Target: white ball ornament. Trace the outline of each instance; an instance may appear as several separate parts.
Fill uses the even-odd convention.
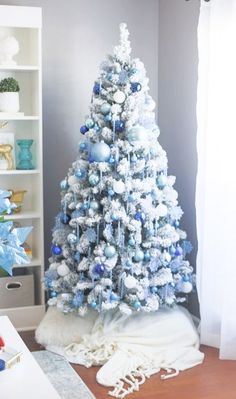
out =
[[[92,145],[91,150],[91,155],[92,159],[96,162],[106,162],[109,160],[111,151],[110,152],[110,147],[104,142],[102,141]]]
[[[116,250],[114,246],[110,245],[107,245],[104,250],[104,253],[107,258],[111,258],[116,254]]]
[[[72,186],[77,183],[78,183],[78,178],[74,175],[70,176],[69,176],[68,180],[68,184],[71,186]]]
[[[131,289],[135,287],[136,286],[136,282],[137,282],[135,278],[132,276],[131,275],[127,276],[124,280],[124,284],[126,288]]]
[[[181,290],[182,292],[187,294],[191,292],[193,288],[192,283],[188,281],[184,281],[181,286]]]
[[[122,180],[118,180],[117,182],[117,180],[113,182],[113,189],[115,193],[120,194],[124,193],[125,189],[125,185],[123,181]]]
[[[163,204],[159,204],[156,208],[157,213],[159,217],[165,217],[167,215],[168,211],[168,210],[167,206]]]
[[[57,268],[57,272],[59,276],[64,277],[69,274],[70,269],[69,268],[65,263],[60,264]]]
[[[126,95],[125,97],[125,93],[120,90],[119,90],[115,92],[113,96],[113,99],[116,103],[121,104],[125,101]]]

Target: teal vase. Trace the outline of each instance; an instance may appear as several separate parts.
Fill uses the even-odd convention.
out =
[[[31,149],[30,149],[33,143],[33,140],[31,139],[19,139],[16,141],[18,146],[20,147],[18,155],[18,160],[17,164],[16,169],[25,170],[35,169],[34,168],[32,161],[32,156]]]

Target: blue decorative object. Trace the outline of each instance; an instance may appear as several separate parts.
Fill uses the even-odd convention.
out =
[[[17,208],[17,204],[16,206],[15,204],[10,202],[9,197],[11,196],[11,192],[3,190],[0,189],[0,215],[3,214],[11,214],[14,209]]]
[[[89,204],[90,209],[95,210],[93,211],[97,211],[99,208],[99,202],[95,200],[91,200]]]
[[[78,238],[75,234],[71,233],[67,236],[67,240],[69,244],[73,245],[77,243],[78,242]]]
[[[133,93],[141,91],[142,87],[140,83],[138,82],[132,82],[131,85],[131,90]]]
[[[150,289],[153,294],[156,294],[158,291],[157,287],[153,286],[154,287],[150,287],[152,288]]]
[[[88,129],[90,129],[94,127],[94,120],[92,118],[88,118],[87,120],[86,118],[85,124]]]
[[[89,163],[94,163],[94,160],[92,156],[90,155],[88,158]]]
[[[139,262],[143,261],[144,257],[144,254],[142,250],[138,249],[137,249],[134,256],[134,260],[135,262]]]
[[[78,293],[73,297],[72,302],[73,306],[76,307],[76,308],[81,306],[83,302],[83,295],[79,293]]]
[[[100,83],[97,83],[97,81],[94,85],[93,89],[93,93],[96,95],[99,95],[100,93],[101,88]]]
[[[131,203],[135,201],[135,198],[133,194],[129,194],[128,197],[128,202],[132,202]]]
[[[128,79],[128,75],[127,71],[123,70],[119,73],[119,78],[118,83],[122,85],[126,84],[126,83]]]
[[[178,228],[180,223],[179,222],[177,219],[174,223],[174,225],[177,229]]]
[[[69,186],[67,180],[65,179],[63,180],[62,180],[60,184],[60,188],[63,190],[67,190]]]
[[[113,221],[118,221],[119,219],[118,215],[114,214],[113,215],[112,213],[111,218]]]
[[[84,201],[82,205],[81,204],[81,208],[84,210],[87,210],[89,207],[89,203],[86,201]]]
[[[137,154],[133,154],[131,158],[131,162],[134,163],[136,163],[138,159],[136,155]]]
[[[89,183],[90,185],[95,186],[98,184],[100,179],[98,174],[92,173],[93,174],[89,175],[89,179],[88,177]]]
[[[141,305],[139,301],[135,301],[133,304],[134,309],[138,310],[141,306]]]
[[[89,129],[88,129],[86,125],[84,125],[80,127],[80,133],[84,135],[87,131],[88,132]]]
[[[163,174],[162,174],[158,176],[157,180],[157,184],[159,188],[162,188],[166,185],[167,181],[167,176]]]
[[[6,364],[6,362],[2,359],[0,359],[0,371],[1,371],[5,370]]]
[[[136,243],[133,237],[130,237],[128,241],[128,245],[132,247],[134,247]]]
[[[77,169],[76,169],[74,173],[76,177],[80,179],[84,179],[87,175],[87,173],[85,169],[79,168]]]
[[[110,71],[109,74],[108,72],[106,76],[107,80],[111,81],[113,76],[113,75]]]
[[[145,140],[146,134],[146,129],[139,125],[138,125],[131,127],[128,131],[127,136],[128,140],[131,144],[134,143]]]
[[[51,249],[53,254],[57,256],[61,255],[62,253],[62,248],[59,246],[55,244],[56,245],[53,245]]]
[[[115,162],[115,158],[111,156],[109,160],[110,165],[111,164],[114,164]]]
[[[175,253],[176,249],[174,245],[171,245],[170,250],[169,248],[169,252],[172,256],[176,254]]]
[[[101,106],[100,110],[103,115],[105,115],[109,113],[111,109],[111,105],[108,103],[103,103]]]
[[[105,142],[101,141],[101,142],[93,144],[91,148],[91,156],[95,162],[106,162],[109,160],[110,156],[110,148]]]
[[[97,305],[95,301],[93,301],[90,303],[90,307],[93,309],[95,309]]]
[[[128,268],[132,267],[133,264],[131,260],[129,258],[126,262],[126,267]]]
[[[145,222],[146,218],[146,216],[144,212],[139,211],[135,213],[134,218],[134,219],[143,223]]]
[[[175,253],[176,256],[181,256],[183,252],[182,248],[178,245],[176,248]]]
[[[111,122],[112,118],[112,115],[110,114],[108,114],[104,116],[104,121],[107,122]]]
[[[104,253],[107,258],[112,258],[114,255],[115,257],[116,251],[115,247],[111,245],[107,245],[104,250]]]
[[[149,251],[145,251],[143,260],[146,262],[149,262],[151,258],[150,252]]]
[[[108,189],[108,195],[110,196],[114,196],[115,193],[113,189]]]
[[[60,219],[61,223],[66,224],[68,224],[70,221],[71,220],[71,216],[68,214],[62,212],[60,216]]]
[[[96,264],[94,268],[94,273],[98,274],[99,276],[103,275],[106,269],[104,265],[102,264]]]
[[[74,258],[78,263],[80,261],[81,257],[81,256],[80,252],[76,252],[74,256]]]
[[[121,120],[116,120],[115,123],[115,131],[116,133],[120,133],[124,131],[125,129],[125,121]]]
[[[32,154],[30,149],[33,143],[33,140],[31,139],[19,139],[16,141],[20,149],[20,150],[18,154],[18,162],[16,166],[16,169],[25,170],[29,170],[34,169],[34,167],[32,161]]]
[[[81,151],[83,151],[87,149],[87,143],[83,142],[81,143],[80,143],[79,147]]]
[[[120,299],[120,297],[116,294],[112,292],[110,296],[110,300],[113,301],[119,301]]]
[[[100,132],[101,128],[98,124],[99,123],[95,123],[94,128],[94,129],[97,133]]]
[[[50,292],[50,297],[53,298],[57,297],[57,292],[53,291]]]

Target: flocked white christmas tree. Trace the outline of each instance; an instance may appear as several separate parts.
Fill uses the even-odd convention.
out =
[[[179,221],[183,213],[177,202],[178,193],[173,188],[175,177],[167,175],[167,160],[166,153],[158,142],[159,130],[155,122],[155,104],[149,93],[148,81],[143,63],[138,59],[130,59],[131,50],[128,31],[125,24],[120,24],[120,44],[114,48],[114,53],[101,64],[99,77],[94,84],[89,116],[80,130],[86,139],[80,143],[78,157],[69,170],[67,177],[61,183],[61,210],[57,217],[53,232],[52,255],[50,259],[50,266],[45,275],[45,286],[50,294],[49,305],[55,305],[63,312],[76,312],[80,315],[85,314],[88,306],[100,312],[119,307],[121,312],[128,314],[134,311],[157,311],[160,306],[172,306],[179,301],[183,301],[193,287],[193,269],[185,258],[186,253],[191,252],[191,244],[186,240],[186,233],[179,229]]]

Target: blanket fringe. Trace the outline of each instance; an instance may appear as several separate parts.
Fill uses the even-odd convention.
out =
[[[113,390],[108,392],[110,396],[116,397],[117,398],[122,399],[127,395],[135,391],[139,391],[139,386],[143,384],[145,382],[146,378],[144,372],[137,370],[132,372],[128,375],[117,382]],[[129,386],[125,388],[125,384],[129,385]]]

